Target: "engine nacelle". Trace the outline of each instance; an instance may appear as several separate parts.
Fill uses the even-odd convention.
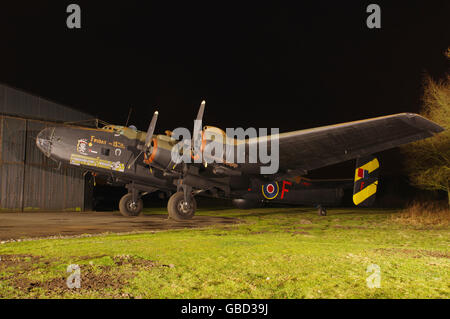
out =
[[[158,135],[152,139],[151,148],[150,154],[144,154],[144,162],[147,164],[156,166],[162,168],[167,168],[171,169],[176,164],[172,160],[171,153],[172,155],[172,150],[177,141],[165,135]]]

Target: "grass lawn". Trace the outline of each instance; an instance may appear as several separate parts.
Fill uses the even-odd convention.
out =
[[[450,298],[450,227],[422,227],[399,224],[392,220],[393,210],[355,209],[330,209],[326,217],[318,217],[314,208],[263,208],[248,210],[231,209],[214,211],[198,210],[198,215],[213,215],[239,218],[243,222],[239,225],[122,235],[112,234],[81,238],[51,239],[0,244],[0,298],[6,298],[383,298]],[[66,271],[69,264],[80,265],[81,288],[67,289],[66,280],[71,274]],[[368,288],[366,278],[376,274],[366,270],[373,263],[380,268],[380,288]]]

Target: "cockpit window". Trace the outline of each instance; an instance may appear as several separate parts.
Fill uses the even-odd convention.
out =
[[[117,132],[120,133],[124,132],[123,131],[123,127],[121,126],[109,125],[107,125],[101,128],[104,130]]]
[[[111,155],[110,154],[110,149],[108,148],[102,148],[101,150],[101,154],[107,156]]]

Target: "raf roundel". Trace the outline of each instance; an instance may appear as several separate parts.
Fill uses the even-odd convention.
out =
[[[277,197],[279,190],[278,182],[273,182],[268,184],[262,185],[262,193],[265,198],[271,200]]]

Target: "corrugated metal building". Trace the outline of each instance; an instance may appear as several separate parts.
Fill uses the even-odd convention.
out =
[[[64,125],[63,122],[87,121],[93,118],[92,116],[8,86],[0,84],[0,211],[60,210],[73,211],[90,210],[92,206],[92,180],[77,169],[61,166],[58,170],[57,163],[45,157],[36,146],[35,139],[39,131],[46,127]]]

